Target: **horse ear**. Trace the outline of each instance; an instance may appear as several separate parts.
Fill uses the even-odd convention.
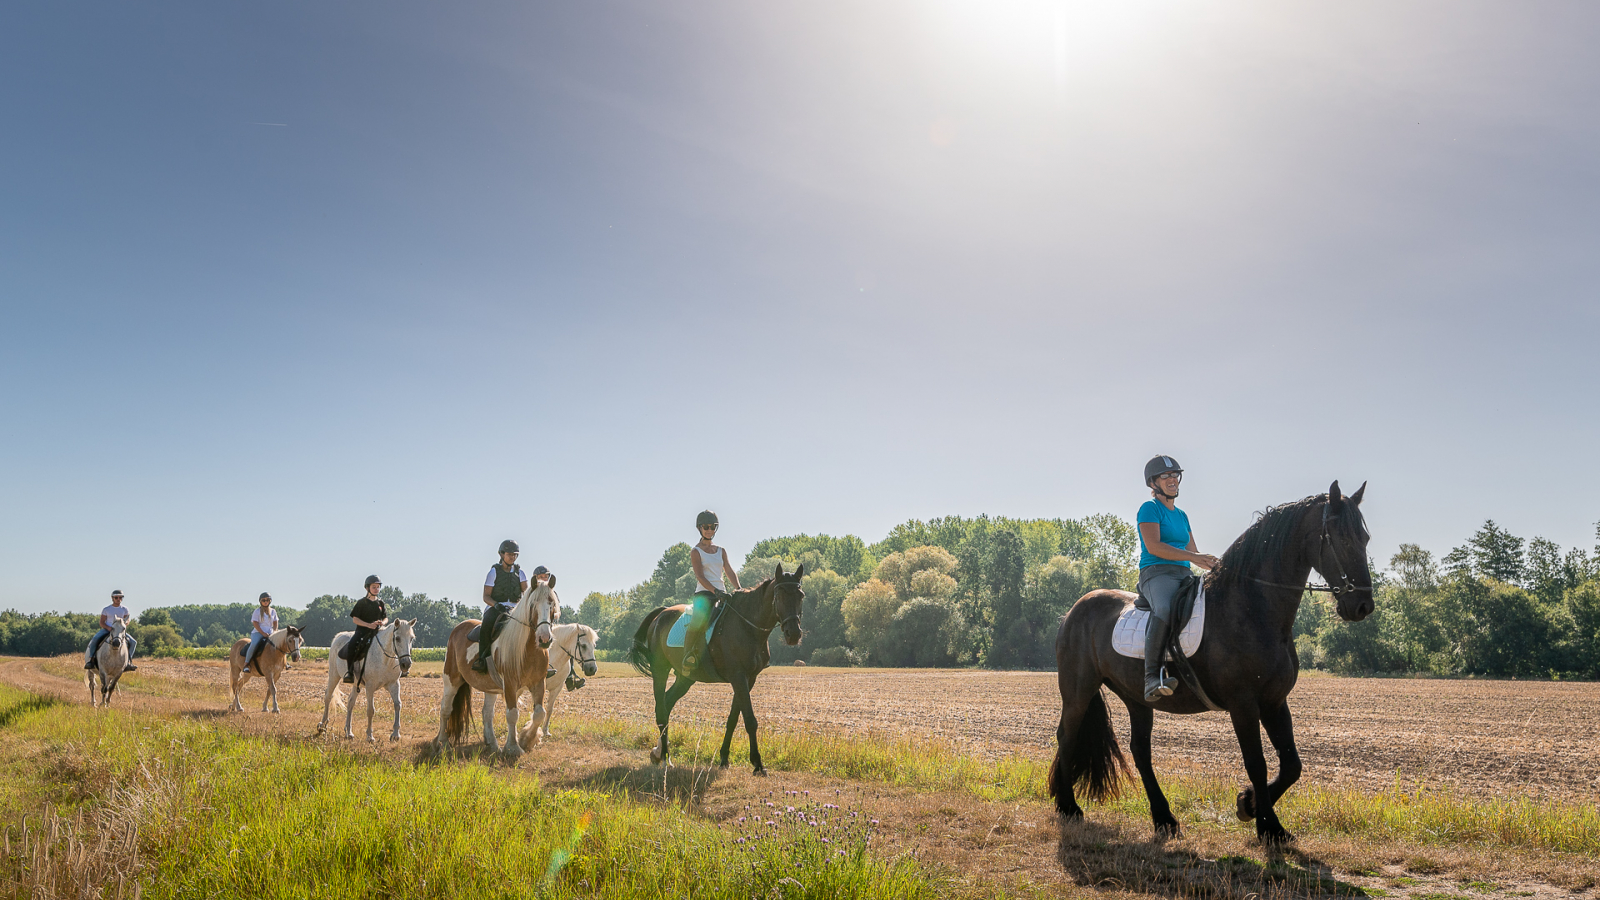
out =
[[[1366,486],[1368,485],[1364,481],[1360,488],[1355,493],[1350,496],[1350,500],[1357,506],[1361,504]]]
[[[804,568],[804,563],[801,563],[793,574],[794,578],[798,580],[803,576]]]
[[[781,561],[777,563],[774,575],[774,580],[781,578],[785,575],[782,562]]]
[[[1337,510],[1343,503],[1343,499],[1341,495],[1339,485],[1337,480],[1332,482],[1328,494],[1328,503],[1330,508]]]

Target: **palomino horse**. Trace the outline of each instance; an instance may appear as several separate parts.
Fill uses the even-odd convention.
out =
[[[335,636],[329,648],[328,678],[325,693],[324,713],[316,731],[317,737],[325,733],[331,703],[335,698],[347,712],[344,738],[353,738],[352,721],[356,695],[364,686],[368,697],[367,740],[374,743],[373,725],[376,691],[387,687],[392,700],[394,719],[390,740],[398,742],[400,735],[401,702],[399,679],[408,675],[412,662],[415,620],[395,619],[381,628],[371,642],[357,682],[353,684],[348,703],[340,687],[345,673],[350,665],[349,661],[339,658],[339,653],[355,635],[353,631],[343,632]]]
[[[130,660],[128,653],[125,621],[120,618],[113,618],[109,627],[111,632],[101,643],[96,652],[96,668],[84,671],[92,705],[105,706],[109,703],[119,680]],[[95,681],[97,672],[100,680],[99,696],[97,704]]]
[[[653,678],[659,745],[650,751],[652,762],[665,762],[668,752],[668,721],[673,707],[697,680],[732,685],[734,696],[721,749],[720,766],[727,767],[733,732],[742,714],[749,739],[751,763],[756,774],[765,775],[757,744],[757,724],[749,695],[758,674],[770,664],[769,636],[775,627],[782,627],[785,644],[793,646],[801,642],[800,618],[804,594],[800,584],[804,564],[786,576],[780,562],[773,577],[730,596],[696,672],[683,671],[684,648],[665,646],[673,624],[690,609],[686,605],[658,608],[648,614],[634,636],[630,660],[636,670]],[[666,684],[669,672],[678,672],[669,691]],[[709,658],[716,670],[708,670],[704,658]]]
[[[1153,711],[1188,715],[1208,711],[1207,698],[1230,715],[1250,783],[1237,797],[1237,814],[1243,822],[1255,818],[1258,839],[1268,844],[1293,840],[1274,813],[1274,805],[1302,773],[1287,698],[1297,680],[1298,666],[1292,626],[1312,568],[1327,580],[1340,617],[1351,622],[1363,620],[1375,608],[1366,548],[1369,535],[1359,508],[1365,486],[1346,499],[1335,480],[1328,493],[1266,510],[1231,546],[1205,581],[1205,621],[1201,644],[1189,662],[1205,697],[1198,696],[1186,681],[1173,695],[1150,703],[1143,699],[1143,661],[1112,652],[1112,633],[1118,617],[1135,602],[1135,594],[1109,590],[1093,591],[1079,600],[1063,618],[1056,642],[1062,713],[1057,733],[1059,747],[1047,780],[1060,814],[1077,819],[1084,815],[1073,794],[1077,784],[1095,801],[1117,795],[1128,768],[1116,741],[1101,686],[1107,685],[1128,707],[1132,729],[1130,747],[1147,795],[1157,835],[1174,837],[1180,830],[1150,764]],[[1279,777],[1270,782],[1260,736],[1264,727],[1279,759]]]
[[[513,761],[539,741],[536,724],[544,719],[543,699],[549,655],[547,649],[552,641],[550,600],[554,584],[553,576],[548,583],[530,582],[530,588],[505,617],[506,625],[492,644],[489,673],[479,673],[470,668],[479,646],[467,638],[473,627],[481,624],[476,620],[466,620],[454,627],[449,638],[443,678],[444,686],[436,746],[441,749],[463,738],[470,719],[470,701],[473,688],[484,693],[483,717],[485,745],[499,750],[494,732],[493,714],[496,694],[503,697],[508,730],[504,752]],[[518,731],[518,697],[526,691],[535,699],[527,728]]]
[[[565,687],[565,675],[569,670],[569,665],[575,665],[587,676],[595,676],[597,669],[595,650],[598,635],[592,627],[580,624],[561,624],[552,627],[553,640],[549,652],[549,666],[556,670],[557,678],[547,680],[547,698],[545,702],[543,720],[532,723],[539,728],[541,739],[550,739],[549,725],[557,699]]]
[[[259,667],[267,683],[267,692],[264,697],[262,711],[267,711],[269,699],[272,713],[279,713],[276,689],[276,680],[282,673],[291,659],[298,662],[303,641],[299,627],[289,626],[273,632],[266,640],[256,658],[254,666],[245,668],[243,653],[249,642],[248,638],[240,638],[233,646],[229,654],[230,682],[233,698],[229,709],[244,712],[239,696],[243,687],[254,674],[254,667]]]

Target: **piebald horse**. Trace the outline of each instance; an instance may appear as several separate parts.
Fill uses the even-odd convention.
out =
[[[270,699],[272,713],[279,713],[275,681],[282,674],[290,660],[298,662],[303,641],[299,627],[289,626],[273,632],[266,640],[255,660],[267,682],[267,691],[264,697],[262,711],[266,713]],[[249,643],[249,638],[239,638],[229,652],[230,682],[232,698],[229,710],[244,711],[240,698],[242,688],[254,674],[254,667],[245,667],[243,652]]]
[[[350,665],[349,661],[340,658],[339,653],[354,636],[354,631],[343,632],[335,636],[329,648],[327,681],[323,717],[316,730],[317,737],[325,733],[332,701],[336,700],[347,711],[344,738],[353,738],[352,721],[357,693],[364,687],[367,694],[367,741],[374,742],[373,726],[376,691],[387,688],[392,700],[394,719],[390,740],[399,741],[400,734],[401,701],[399,679],[408,675],[411,666],[416,620],[394,619],[380,629],[370,644],[357,682],[353,684],[348,703],[341,688],[342,680]]]
[[[113,618],[110,625],[110,633],[101,643],[96,654],[97,668],[85,671],[86,681],[92,705],[108,706],[119,680],[130,660],[128,653],[125,621],[120,618]],[[95,680],[97,672],[100,680],[99,696],[97,704]]]
[[[580,624],[561,624],[552,627],[553,641],[550,649],[549,666],[556,670],[558,676],[547,683],[548,692],[542,720],[533,722],[539,729],[542,740],[551,737],[549,726],[555,704],[565,686],[565,675],[569,670],[569,665],[576,665],[586,677],[594,676],[597,671],[596,654],[597,634],[593,628]]]
[[[467,638],[479,620],[466,620],[454,627],[449,638],[443,676],[444,686],[436,745],[440,750],[463,738],[470,720],[471,693],[475,689],[484,693],[483,717],[485,745],[498,751],[493,720],[495,696],[503,697],[508,731],[503,753],[513,761],[540,740],[535,724],[544,719],[543,699],[552,633],[551,601],[555,578],[546,583],[534,582],[505,617],[506,625],[492,645],[488,674],[475,671],[470,667],[477,653],[477,644]],[[527,727],[518,731],[518,698],[526,691],[534,701]]]

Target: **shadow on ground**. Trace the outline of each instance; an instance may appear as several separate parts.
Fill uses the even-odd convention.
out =
[[[1109,890],[1129,891],[1165,897],[1246,897],[1367,896],[1362,887],[1335,879],[1327,864],[1294,848],[1264,849],[1265,861],[1235,855],[1212,860],[1199,855],[1182,840],[1158,840],[1112,825],[1078,819],[1062,821],[1057,860],[1066,874],[1080,885]]]

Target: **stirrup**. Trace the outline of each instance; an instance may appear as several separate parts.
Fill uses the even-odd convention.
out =
[[[1168,677],[1165,666],[1161,666],[1157,676],[1153,682],[1147,677],[1145,683],[1145,691],[1144,695],[1146,701],[1168,697],[1174,693],[1178,683],[1176,680]]]
[[[487,658],[480,656],[473,661],[470,667],[473,671],[484,673],[488,672]]]

